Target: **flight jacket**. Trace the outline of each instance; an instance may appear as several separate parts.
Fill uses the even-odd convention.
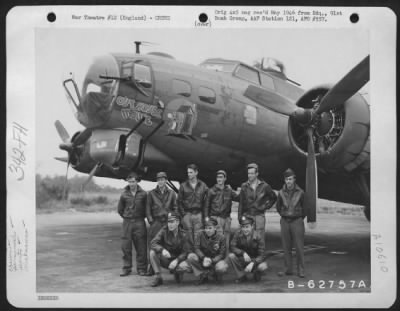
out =
[[[277,201],[276,208],[278,212],[282,217],[291,218],[306,217],[306,212],[304,204],[304,191],[296,184],[293,190],[289,191],[285,184],[282,188],[278,193],[278,197]]]
[[[118,205],[118,212],[121,217],[125,219],[131,219],[146,218],[146,207],[147,193],[137,184],[137,190],[135,196],[133,196],[131,191],[129,185],[124,188],[120,198]]]
[[[241,230],[238,230],[234,235],[230,243],[230,251],[237,256],[243,256],[244,253],[247,253],[255,264],[258,264],[262,262],[266,259],[265,248],[265,243],[264,238],[261,238],[259,234],[254,230],[250,240],[247,239],[247,238]]]
[[[204,213],[208,188],[206,184],[202,181],[198,179],[198,181],[194,189],[193,189],[188,180],[182,183],[180,186],[178,194],[178,207],[179,213],[183,216],[188,212],[192,212],[196,213],[201,212],[204,216]]]
[[[205,212],[205,217],[214,216],[225,218],[229,217],[231,213],[232,200],[237,199],[239,197],[233,190],[229,185],[225,185],[223,189],[219,188],[216,184],[208,190]]]
[[[259,215],[263,215],[267,209],[269,209],[273,206],[277,199],[276,195],[270,186],[264,180],[259,180],[259,183],[254,191],[248,181],[242,184],[241,189],[239,203],[238,212],[238,216],[240,220],[243,214],[247,214],[252,216]]]
[[[146,212],[146,217],[151,224],[154,220],[154,218],[161,218],[166,221],[167,219],[168,212],[177,211],[177,204],[176,195],[174,191],[170,189],[166,188],[163,194],[158,186],[149,192],[147,197]]]

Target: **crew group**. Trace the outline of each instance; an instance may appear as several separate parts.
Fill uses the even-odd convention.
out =
[[[174,276],[176,282],[180,283],[185,272],[192,273],[199,278],[196,284],[204,284],[211,277],[219,284],[222,280],[222,276],[231,264],[237,276],[236,283],[247,282],[247,274],[253,274],[254,281],[259,281],[267,267],[265,248],[265,211],[276,203],[276,208],[281,217],[281,235],[284,254],[285,271],[279,272],[280,276],[293,274],[292,265],[292,246],[296,248],[297,271],[298,277],[304,277],[304,226],[305,208],[303,204],[304,192],[295,182],[295,174],[290,168],[283,173],[285,183],[277,195],[266,182],[258,178],[258,167],[255,163],[247,165],[248,181],[242,184],[240,191],[234,191],[230,186],[225,184],[227,177],[226,171],[220,170],[216,173],[216,184],[209,189],[206,184],[197,178],[198,168],[193,164],[187,166],[188,179],[180,185],[178,195],[166,186],[168,178],[165,172],[156,173],[157,187],[147,194],[138,184],[141,178],[133,172],[127,178],[128,184],[121,195],[118,206],[118,212],[123,219],[122,232],[123,270],[120,276],[128,276],[132,270],[132,245],[136,250],[136,268],[140,276],[154,275],[152,286],[162,285],[161,267],[168,269]],[[232,200],[239,200],[238,215],[240,229],[231,237],[231,212]],[[145,221],[146,217],[150,225],[148,236]]]

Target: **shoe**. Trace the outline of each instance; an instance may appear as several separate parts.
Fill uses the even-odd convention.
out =
[[[183,275],[182,274],[182,273],[175,272],[174,274],[174,278],[176,282],[177,283],[181,283]]]
[[[261,279],[261,272],[259,271],[255,271],[253,275],[254,280],[255,282],[259,282]]]
[[[208,277],[207,275],[203,273],[204,274],[201,274],[199,279],[196,283],[196,285],[199,285],[204,284],[208,282]]]
[[[156,287],[162,285],[163,283],[163,278],[162,280],[161,276],[156,276],[151,284],[152,287]]]
[[[246,275],[243,276],[235,280],[236,283],[243,283],[247,281],[247,279]]]
[[[127,270],[125,270],[119,275],[122,277],[123,277],[127,276],[131,274],[131,271]]]
[[[301,272],[299,272],[298,275],[300,278],[305,278],[305,275],[303,271]]]

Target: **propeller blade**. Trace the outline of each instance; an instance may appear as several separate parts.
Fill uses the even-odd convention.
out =
[[[316,111],[317,114],[321,114],[322,112],[326,112],[334,108],[341,106],[361,88],[369,81],[370,77],[370,57],[369,55],[364,59],[357,65],[346,75],[337,83],[333,86],[323,98],[319,106]]]
[[[294,113],[295,110],[300,108],[288,101],[289,100],[284,100],[278,95],[273,92],[270,92],[259,87],[253,85],[249,85],[243,94],[244,96],[257,103],[268,109],[288,116]]]
[[[68,163],[68,157],[54,157],[54,159],[55,159],[62,162]]]
[[[86,127],[83,131],[78,134],[74,139],[72,143],[73,147],[84,144],[90,137],[92,133],[92,130],[87,128]]]
[[[307,128],[308,144],[307,166],[306,171],[306,190],[305,194],[304,203],[307,209],[307,223],[316,223],[316,209],[318,192],[317,175],[316,159],[313,140],[313,133],[312,128]]]
[[[101,163],[100,162],[98,163],[94,166],[85,182],[82,185],[82,192],[86,186],[92,179]]]
[[[55,126],[60,137],[64,143],[68,143],[70,138],[70,137],[67,131],[60,121],[58,120],[55,121]]]
[[[70,164],[70,162],[68,159],[67,166],[67,167],[65,179],[63,190],[63,199],[67,199],[67,195],[68,181],[68,172]]]

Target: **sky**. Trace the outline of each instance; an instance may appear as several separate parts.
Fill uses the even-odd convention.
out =
[[[35,38],[36,64],[36,172],[45,175],[65,175],[66,163],[55,160],[54,156],[66,156],[66,153],[57,147],[61,141],[54,127],[55,120],[60,120],[71,136],[83,128],[75,118],[69,105],[61,82],[72,72],[77,83],[81,88],[84,76],[94,57],[114,52],[135,52],[134,41],[149,41],[155,45],[141,47],[141,53],[158,51],[170,54],[178,60],[195,65],[208,58],[216,57],[240,60],[251,65],[263,57],[273,57],[285,63],[287,77],[300,83],[302,88],[307,89],[319,84],[336,82],[369,53],[368,31],[345,29],[211,29],[127,29],[36,29]],[[95,183],[120,187],[126,183],[124,181],[95,177]],[[153,183],[142,182],[145,188],[153,187]],[[70,169],[69,176],[82,174]],[[368,93],[368,83],[361,92]]]

